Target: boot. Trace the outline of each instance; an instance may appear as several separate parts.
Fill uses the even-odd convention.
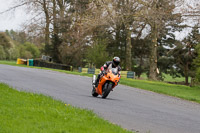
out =
[[[98,87],[99,81],[99,77],[98,77],[95,82],[95,87]]]

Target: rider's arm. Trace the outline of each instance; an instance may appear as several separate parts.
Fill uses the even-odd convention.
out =
[[[113,63],[109,61],[107,62],[101,67],[101,71],[106,70],[110,64],[111,63]]]
[[[101,67],[101,71],[103,71],[107,69],[107,65],[105,64]]]

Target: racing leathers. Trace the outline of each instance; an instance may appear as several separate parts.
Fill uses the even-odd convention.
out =
[[[99,83],[100,78],[104,75],[106,71],[109,67],[112,68],[118,68],[118,73],[120,78],[121,76],[120,75],[121,67],[119,65],[117,66],[114,65],[112,61],[107,61],[101,68],[100,70],[102,71],[99,73],[97,78],[95,82],[95,87],[97,87]]]

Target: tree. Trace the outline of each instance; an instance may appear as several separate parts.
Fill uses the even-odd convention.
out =
[[[99,1],[94,1],[89,4],[89,9],[86,16],[84,18],[83,16],[83,21],[82,21],[84,25],[88,25],[87,29],[89,29],[91,33],[92,32],[93,32],[92,37],[97,38],[95,37],[101,38],[102,36],[108,38],[109,38],[108,45],[108,47],[112,50],[109,50],[109,54],[112,55],[120,55],[122,56],[122,60],[126,70],[131,70],[132,68],[132,51],[131,36],[133,32],[132,30],[135,25],[133,27],[133,22],[134,18],[133,18],[135,10],[137,10],[138,5],[137,5],[136,1],[132,0],[97,0]]]
[[[174,66],[177,72],[181,74],[181,75],[185,77],[185,82],[187,86],[189,82],[188,81],[189,76],[191,76],[191,69],[192,61],[194,57],[194,56],[191,52],[190,48],[180,43],[179,42],[176,46],[176,48],[175,48],[171,51],[173,56],[174,62],[176,62],[175,66]]]
[[[3,46],[0,45],[0,60],[5,60],[6,58],[6,54],[4,50]]]
[[[12,44],[11,44],[9,39],[6,35],[5,33],[0,33],[0,43],[2,56],[0,57],[3,59],[9,59],[10,54],[9,49],[13,48],[12,47]]]
[[[195,48],[196,54],[197,52],[197,57],[193,60],[193,64],[195,67],[195,78],[196,82],[200,83],[200,43],[198,43],[198,44]]]
[[[29,42],[27,42],[23,44],[25,47],[26,51],[29,51],[32,55],[33,57],[31,58],[38,58],[40,56],[40,52],[36,45]]]
[[[108,52],[106,52],[106,41],[104,40],[98,40],[91,46],[92,47],[87,50],[86,59],[97,68],[99,68],[107,61],[111,59],[109,56]]]
[[[180,24],[180,18],[181,18],[180,14],[174,12],[175,6],[175,2],[172,0],[149,0],[147,1],[140,1],[143,6],[143,8],[139,14],[138,13],[139,18],[138,19],[148,24],[149,27],[150,25],[151,30],[150,34],[151,38],[150,50],[149,61],[150,64],[148,65],[150,66],[149,71],[149,79],[153,80],[157,80],[158,72],[157,74],[158,65],[157,67],[158,59],[157,51],[158,49],[158,40],[162,38],[161,34],[171,27],[176,26],[179,22]]]
[[[40,56],[40,52],[36,45],[29,42],[25,42],[27,43],[21,44],[17,47],[19,51],[19,56],[22,58],[27,58],[25,59],[34,58],[38,58]]]
[[[148,57],[149,53],[150,40],[146,38],[147,39],[138,39],[136,38],[133,42],[132,40],[134,48],[133,51],[134,51],[135,65],[133,70],[135,71],[137,76],[138,76],[139,79],[141,75],[141,74],[145,72],[147,72],[149,65]]]
[[[190,77],[194,77],[193,70],[194,72],[193,68],[194,68],[192,64],[193,60],[196,58],[195,49],[195,48],[200,41],[200,39],[199,41],[200,36],[199,32],[198,27],[195,27],[189,35],[181,42],[177,42],[176,46],[175,48],[171,50],[171,54],[169,55],[172,55],[174,60],[175,66],[175,68],[179,74],[180,72],[180,74],[185,77],[185,82],[188,86],[189,82],[188,80],[190,75]],[[197,46],[196,50],[197,48],[197,52],[198,51],[198,47]],[[199,64],[197,63],[196,63],[197,65]]]
[[[3,46],[3,47],[5,50],[11,48],[12,46],[8,38],[5,33],[0,33],[0,45]]]

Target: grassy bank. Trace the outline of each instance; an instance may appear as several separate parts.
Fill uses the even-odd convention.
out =
[[[138,80],[132,79],[122,78],[120,82],[120,84],[121,84],[133,87],[147,90],[152,91],[159,93],[168,95],[181,98],[187,100],[194,101],[200,103],[200,96],[199,98],[200,92],[200,87],[196,86],[197,87],[191,87],[180,85],[175,85],[162,82],[153,81],[143,80]],[[70,74],[74,74],[84,76],[88,76],[92,77],[92,74],[81,73],[77,72],[73,72],[61,70],[52,69],[44,68],[39,68],[41,69],[45,69],[50,70],[57,71]],[[17,62],[1,61],[0,60],[0,64],[4,64],[13,65],[11,64],[15,65],[16,63]],[[25,65],[18,65],[21,66],[25,67]],[[171,78],[170,80],[172,80]]]
[[[49,97],[32,93],[20,92],[11,88],[4,84],[0,83],[0,122],[1,120],[0,127],[0,133],[28,133],[26,132],[36,133],[40,132],[45,133],[70,133],[68,132],[81,133],[95,132],[102,133],[104,132],[109,133],[127,133],[130,131],[123,129],[116,125],[114,125],[104,120],[96,115],[91,111],[84,110],[82,109],[76,108],[66,103],[60,102],[62,101],[57,101]]]

